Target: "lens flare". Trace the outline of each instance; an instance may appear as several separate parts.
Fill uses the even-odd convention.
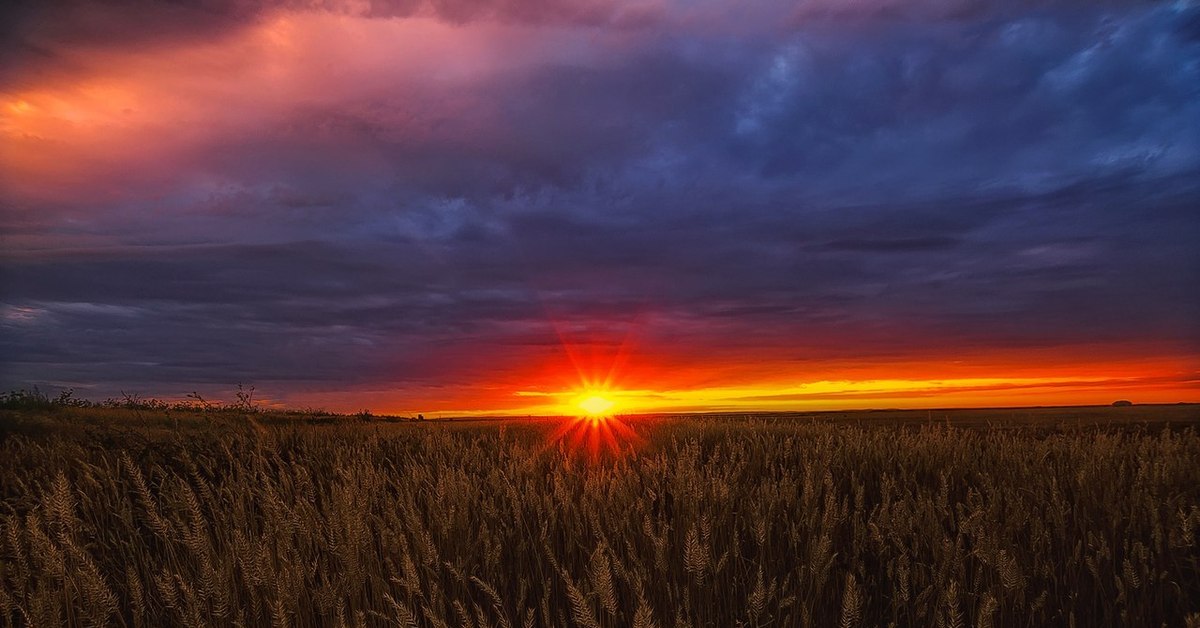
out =
[[[632,344],[637,317],[619,342],[610,343],[594,337],[574,339],[570,324],[556,322],[552,316],[551,321],[566,357],[574,371],[574,377],[565,369],[562,374],[565,386],[557,392],[544,393],[557,401],[552,407],[563,415],[561,424],[548,435],[547,446],[560,446],[566,451],[584,453],[595,462],[603,456],[618,457],[643,446],[644,440],[632,426],[634,419],[625,413],[641,409],[635,392],[619,385],[629,374],[625,366]]]
[[[629,417],[616,413],[629,405],[622,398],[625,391],[584,386],[564,398],[561,406],[568,416],[563,417],[562,422],[548,437],[547,445],[562,445],[569,451],[584,453],[594,461],[604,456],[620,456],[643,445],[645,440],[634,430]]]
[[[600,414],[587,416],[565,417],[560,425],[548,436],[547,446],[562,445],[567,451],[583,453],[594,461],[604,456],[618,457],[644,445],[644,439],[633,427],[626,417]]]

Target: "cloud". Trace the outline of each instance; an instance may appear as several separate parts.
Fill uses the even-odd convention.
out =
[[[530,366],[560,360],[556,324],[601,342],[620,342],[636,318],[642,357],[682,370],[689,360],[707,360],[722,372],[814,368],[829,361],[927,359],[1016,347],[1140,346],[1146,354],[1196,355],[1200,224],[1192,208],[1200,194],[1200,104],[1194,9],[1156,4],[930,2],[751,3],[741,26],[721,21],[722,4],[413,3],[303,6],[226,3],[62,3],[25,11],[9,23],[26,60],[0,84],[1,177],[0,352],[10,357],[3,380],[160,382],[164,387],[232,379],[279,381],[282,389],[456,385],[527,377]]]

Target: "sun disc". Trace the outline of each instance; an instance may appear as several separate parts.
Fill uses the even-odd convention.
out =
[[[577,403],[578,407],[585,412],[588,416],[595,417],[602,416],[613,408],[615,404],[611,399],[598,395],[591,395],[581,399]]]

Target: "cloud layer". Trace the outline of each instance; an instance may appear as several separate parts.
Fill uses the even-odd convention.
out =
[[[564,342],[610,361],[625,341],[633,387],[692,387],[898,377],[895,371],[919,367],[914,378],[1029,376],[1019,355],[1046,354],[1046,372],[1147,378],[1175,397],[1197,390],[1200,252],[1200,9],[1188,3],[996,3],[983,1],[750,3],[734,11],[724,3],[543,2],[183,3],[56,3],[18,7],[6,22],[7,65],[0,81],[0,350],[4,385],[75,385],[104,394],[126,387],[165,395],[248,380],[291,402],[349,391],[394,407],[520,408],[516,391],[554,388],[568,368]]]

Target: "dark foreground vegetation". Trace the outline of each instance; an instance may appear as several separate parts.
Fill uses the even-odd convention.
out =
[[[960,423],[940,412],[931,423],[867,414],[816,417],[625,419],[640,439],[597,456],[549,439],[556,422],[393,423],[360,417],[277,415],[254,411],[54,405],[35,409],[17,404],[0,414],[0,626],[582,626],[1158,626],[1200,626],[1200,440],[1196,406],[1095,410],[1102,419],[1012,423],[1001,410]]]

